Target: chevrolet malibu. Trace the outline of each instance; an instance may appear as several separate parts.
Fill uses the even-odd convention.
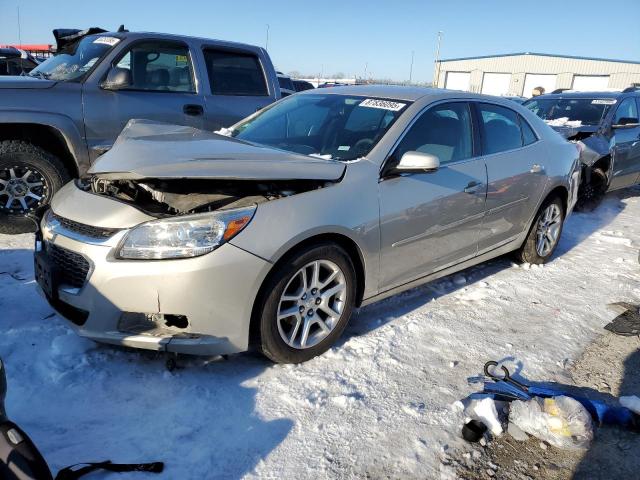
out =
[[[147,121],[130,121],[112,148],[91,167],[89,178],[67,184],[53,199],[36,238],[35,268],[38,286],[54,308],[67,319],[79,335],[101,342],[168,352],[211,355],[239,352],[254,346],[275,362],[302,362],[326,351],[344,331],[353,309],[514,250],[523,262],[544,263],[552,256],[560,238],[564,220],[574,207],[579,180],[578,151],[529,111],[507,99],[443,90],[379,86],[353,86],[300,93],[283,100],[218,133]]]

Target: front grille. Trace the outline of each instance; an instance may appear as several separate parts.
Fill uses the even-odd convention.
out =
[[[51,244],[46,244],[46,250],[48,255],[55,267],[58,277],[60,285],[67,285],[76,288],[81,288],[84,284],[90,269],[90,263],[81,255],[61,247]]]
[[[52,212],[52,219],[60,223],[62,227],[70,231],[89,237],[99,239],[105,239],[109,238],[118,232],[120,229],[97,227],[88,225],[71,220],[57,215]]]
[[[59,299],[52,299],[48,299],[53,308],[65,318],[77,325],[80,326],[84,325],[89,316],[89,312],[78,308],[71,305]]]

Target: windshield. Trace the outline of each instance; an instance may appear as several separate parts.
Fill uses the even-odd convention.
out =
[[[48,59],[30,72],[29,75],[37,77],[59,81],[65,81],[80,80],[106,53],[109,50],[121,40],[111,36],[89,36],[84,38],[79,42],[74,50],[58,54]]]
[[[555,120],[566,119],[570,122],[580,122],[581,125],[599,125],[601,120],[608,110],[611,105],[616,103],[615,99],[569,98],[557,99],[532,99],[526,102],[524,106],[529,109],[539,117],[547,122]]]
[[[342,95],[320,94],[306,94],[291,96],[256,115],[240,123],[232,132],[233,137],[289,151],[328,159],[351,160],[367,155],[405,109],[409,102]]]

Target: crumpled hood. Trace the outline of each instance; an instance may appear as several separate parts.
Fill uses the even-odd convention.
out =
[[[594,133],[598,130],[598,126],[590,125],[583,125],[578,127],[564,126],[556,126],[550,125],[551,128],[557,132],[566,139],[572,138],[579,133],[584,133],[582,132],[590,133]]]
[[[154,178],[158,179],[167,178],[231,179],[240,180],[320,180],[335,181],[341,177],[346,167],[340,162],[315,158],[247,143],[242,141],[190,127],[173,125],[145,120],[131,120],[123,130],[111,149],[97,160],[87,173],[106,178],[131,179]]]
[[[47,89],[53,87],[57,82],[51,80],[47,80],[26,76],[0,76],[0,90],[5,89]]]

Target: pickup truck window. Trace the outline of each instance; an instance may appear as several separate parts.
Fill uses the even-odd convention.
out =
[[[130,70],[132,82],[130,89],[137,90],[195,93],[192,70],[192,66],[187,46],[178,43],[149,41],[134,44],[131,48],[118,62],[116,66],[120,68]]]
[[[204,55],[209,79],[211,86],[212,95],[258,96],[268,96],[268,91],[263,71],[258,58],[253,54],[211,49],[204,49]]]

